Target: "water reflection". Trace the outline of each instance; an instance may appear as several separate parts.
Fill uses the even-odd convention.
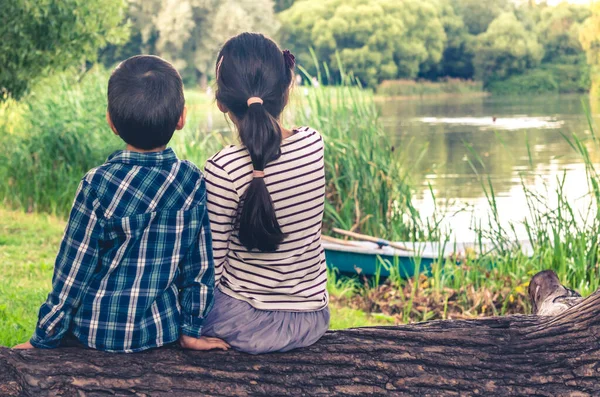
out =
[[[408,162],[417,162],[420,147],[427,146],[426,156],[415,167],[414,177],[419,186],[416,197],[416,204],[424,215],[432,214],[434,207],[428,187],[430,183],[437,199],[453,211],[463,208],[465,204],[471,207],[474,213],[460,212],[448,224],[459,240],[470,239],[473,235],[470,229],[473,214],[478,219],[485,219],[489,213],[489,205],[477,176],[491,180],[497,200],[497,206],[503,223],[523,220],[529,211],[522,183],[548,198],[549,204],[554,205],[559,180],[566,176],[564,189],[571,204],[583,212],[586,208],[588,188],[583,161],[560,133],[568,135],[573,133],[582,138],[591,136],[589,126],[583,107],[591,108],[587,97],[575,96],[558,96],[554,97],[513,98],[491,97],[465,97],[411,101],[390,101],[380,104],[384,123],[399,145],[415,145],[409,152]],[[599,154],[590,143],[588,148],[593,162],[600,163]],[[597,126],[600,115],[594,115]]]
[[[556,129],[561,127],[565,122],[550,117],[529,117],[521,115],[516,115],[515,117],[509,118],[499,118],[495,116],[489,117],[444,117],[440,118],[436,117],[424,117],[415,119],[416,122],[427,124],[443,124],[459,126],[468,126],[479,127],[481,131],[490,130],[515,130],[538,129]]]

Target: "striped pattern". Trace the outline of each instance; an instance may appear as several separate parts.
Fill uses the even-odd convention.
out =
[[[252,179],[253,170],[249,154],[243,146],[229,146],[207,161],[205,168],[207,187],[207,203],[213,238],[213,248],[215,264],[215,277],[220,289],[230,296],[247,302],[257,309],[266,310],[309,311],[319,310],[327,305],[328,299],[326,288],[327,277],[324,252],[320,241],[324,204],[325,183],[324,174],[324,148],[322,138],[316,130],[305,127],[297,130],[295,134],[283,141],[281,157],[265,167],[265,181],[274,203],[277,218],[286,237],[277,252],[269,253],[248,250],[240,244],[234,225],[240,201]]]
[[[38,325],[31,341],[34,346],[42,348],[56,348],[67,332],[71,332],[84,344],[90,347],[111,352],[135,352],[177,341],[181,333],[195,337],[201,336],[203,321],[213,302],[214,275],[209,220],[206,205],[206,191],[204,178],[198,168],[186,161],[179,161],[171,148],[158,153],[117,152],[109,157],[107,163],[89,172],[81,182],[55,265],[52,291],[40,310]]]

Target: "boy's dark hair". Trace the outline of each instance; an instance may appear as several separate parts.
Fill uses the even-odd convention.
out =
[[[108,83],[108,109],[112,122],[121,138],[128,144],[140,149],[149,150],[164,146],[171,140],[185,105],[182,80],[176,69],[168,62],[156,56],[138,55],[123,61],[113,72]]]
[[[258,33],[243,33],[227,41],[221,50],[217,59],[217,84],[216,99],[235,115],[241,141],[249,152],[254,170],[263,171],[267,164],[280,157],[282,137],[278,119],[287,103],[289,88],[292,82],[293,74],[292,66],[287,63],[284,55],[275,42]],[[285,237],[277,220],[273,203],[264,179],[255,177],[251,182],[243,198],[243,206],[238,216],[239,240],[249,250],[255,248],[264,252],[274,252]],[[247,104],[250,97],[260,97],[264,103]]]

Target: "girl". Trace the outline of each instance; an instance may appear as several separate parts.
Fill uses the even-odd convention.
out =
[[[203,335],[221,337],[237,350],[253,354],[289,350],[314,344],[329,327],[328,295],[326,289],[327,276],[324,253],[321,243],[321,227],[324,208],[325,181],[324,176],[323,141],[318,132],[308,127],[292,130],[285,129],[280,123],[280,116],[288,100],[290,87],[293,80],[294,56],[287,51],[282,52],[274,42],[260,34],[244,33],[229,40],[219,53],[216,70],[217,85],[216,98],[219,109],[228,115],[238,131],[242,145],[227,147],[208,160],[205,167],[207,187],[208,209],[211,223],[217,287],[214,306],[205,321]]]

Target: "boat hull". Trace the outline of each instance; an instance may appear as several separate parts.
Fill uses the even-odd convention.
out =
[[[379,247],[376,243],[364,242],[347,242],[343,244],[324,240],[322,243],[325,250],[326,262],[329,267],[337,269],[341,272],[368,275],[390,276],[390,270],[404,278],[412,277],[417,272],[423,274],[429,274],[434,262],[438,261],[442,262],[449,258],[460,258],[465,256],[468,251],[479,255],[484,252],[491,252],[495,250],[495,245],[490,242],[482,243],[472,243],[400,242],[395,244],[405,247],[405,250],[392,248],[388,246]],[[529,256],[533,255],[533,249],[530,243],[525,241],[514,242],[515,249],[521,249],[523,253]]]
[[[346,252],[333,249],[325,249],[326,262],[328,267],[334,268],[343,273],[350,274],[362,274],[370,276],[378,274],[383,277],[389,277],[392,267],[397,269],[398,274],[403,278],[408,278],[413,277],[418,268],[419,273],[430,274],[433,259],[427,258],[417,258],[409,256],[392,256],[383,254],[379,255],[368,253],[350,252]]]

